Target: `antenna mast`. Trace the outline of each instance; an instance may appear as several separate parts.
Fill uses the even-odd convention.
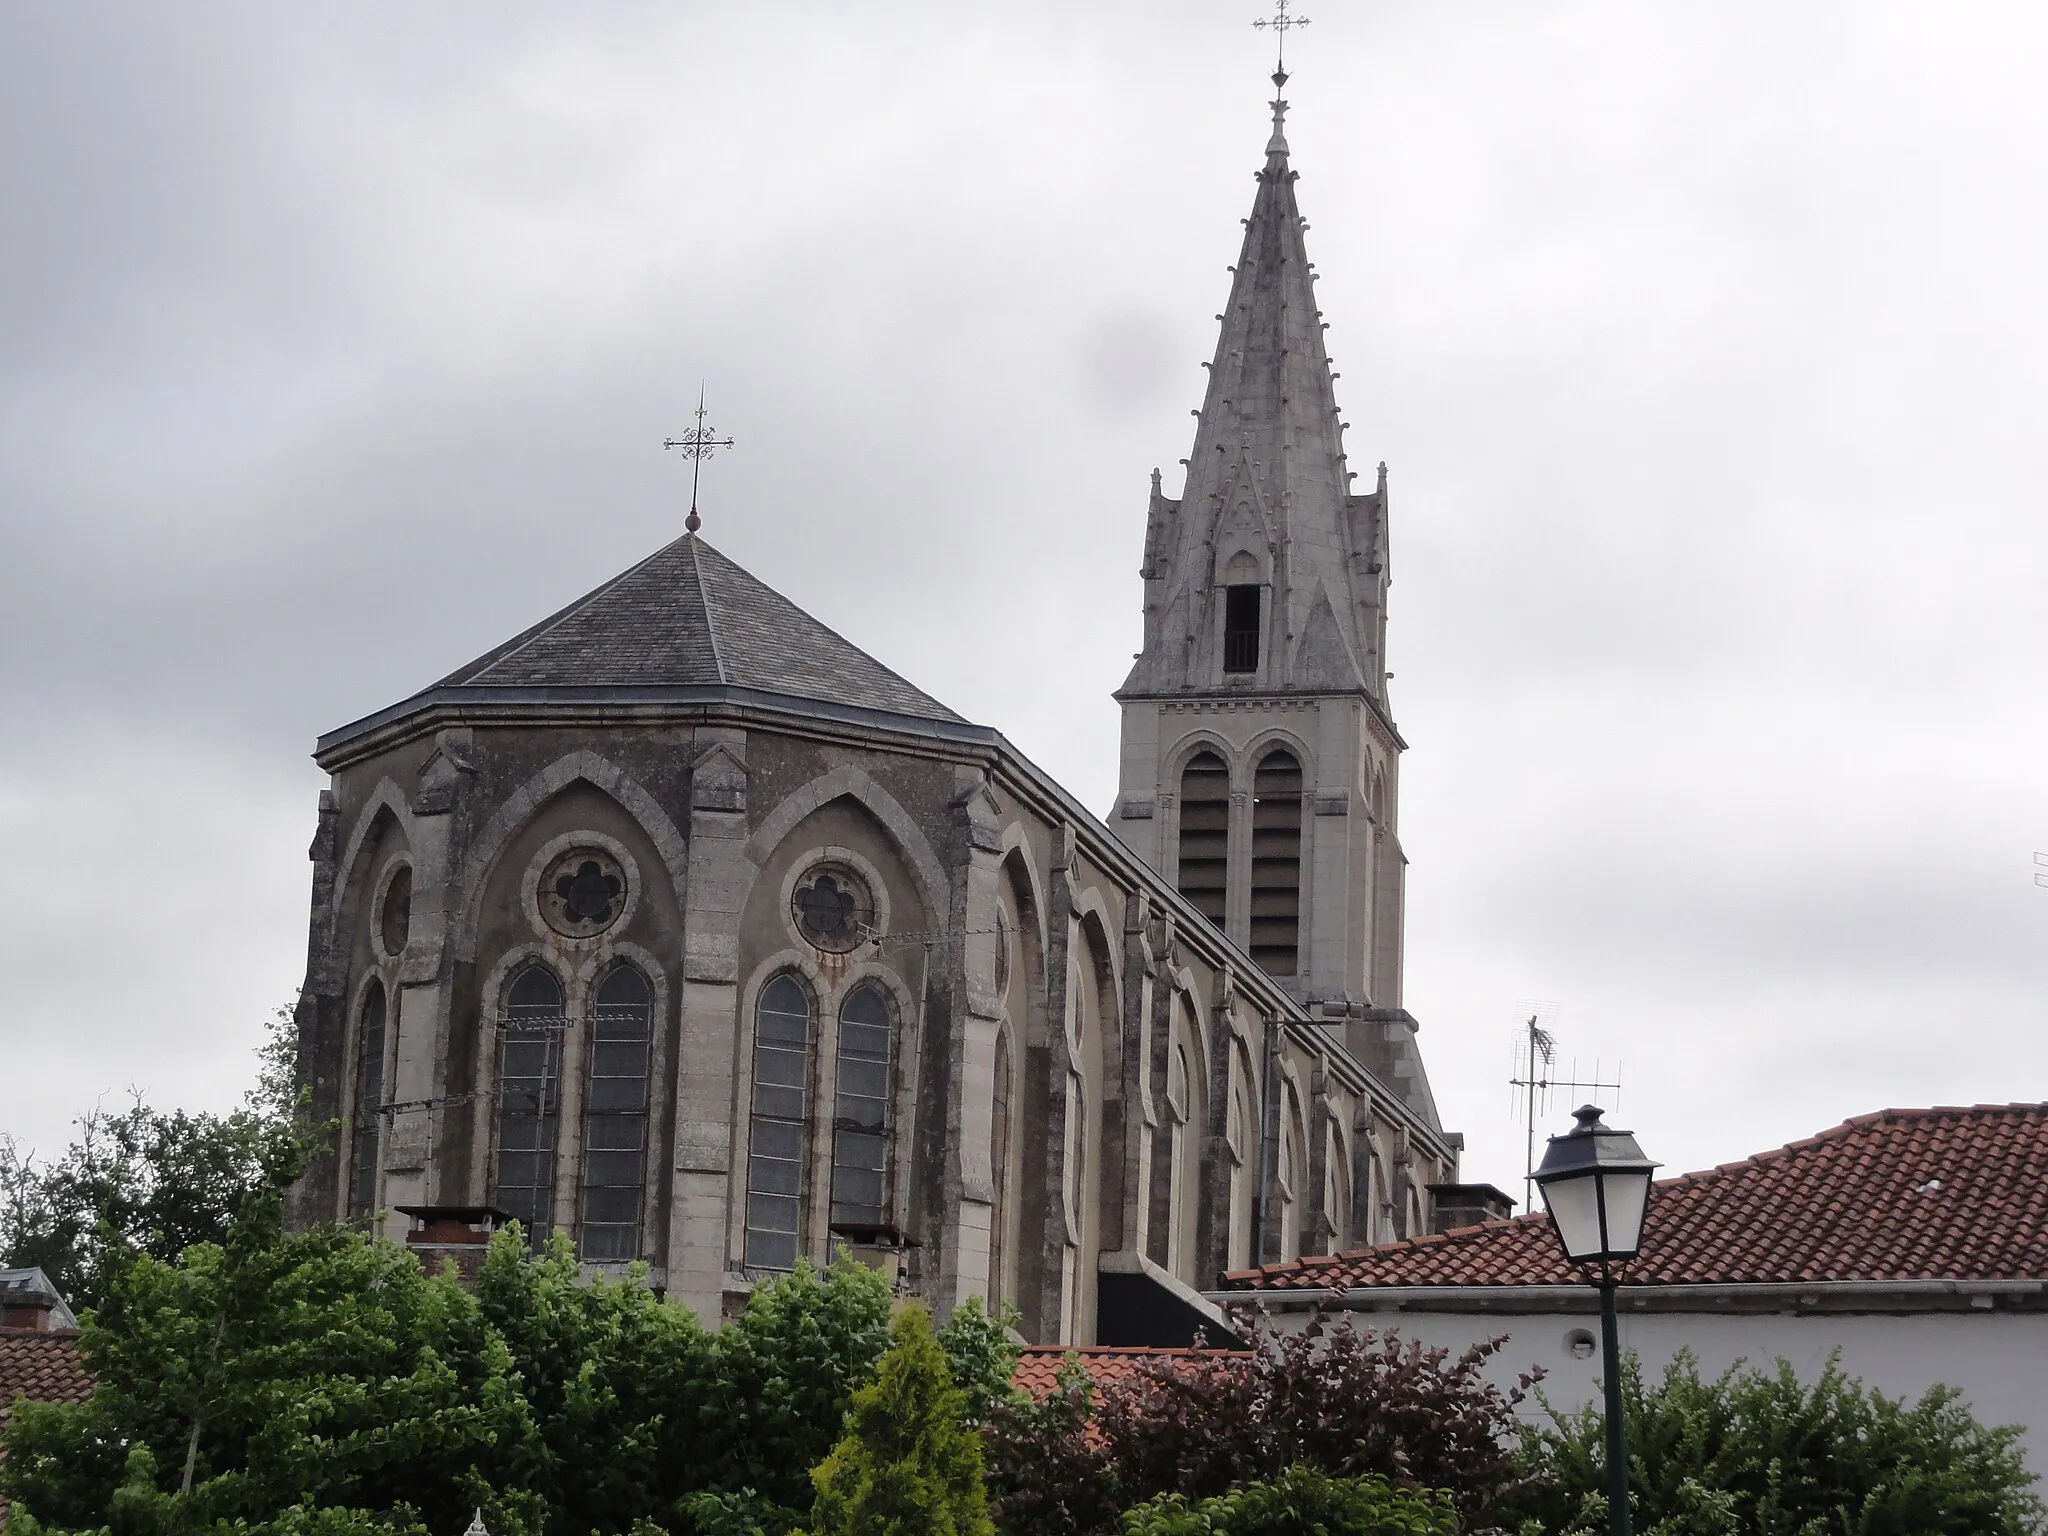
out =
[[[1620,1090],[1618,1061],[1611,1081],[1604,1078],[1602,1064],[1597,1060],[1590,1079],[1579,1078],[1576,1058],[1566,1076],[1556,1076],[1556,1039],[1549,1026],[1555,1023],[1557,1003],[1524,1001],[1519,1006],[1509,1084],[1518,1091],[1515,1113],[1524,1119],[1526,1128],[1524,1212],[1533,1211],[1536,1126],[1540,1115],[1547,1113],[1552,1090],[1564,1089],[1579,1097],[1589,1092],[1612,1093],[1618,1106]]]

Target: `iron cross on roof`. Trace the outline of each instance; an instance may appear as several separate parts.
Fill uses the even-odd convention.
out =
[[[1277,12],[1273,17],[1256,19],[1251,24],[1258,29],[1272,28],[1276,35],[1276,74],[1284,80],[1284,45],[1286,33],[1289,29],[1309,25],[1311,18],[1288,15],[1290,0],[1274,0]]]
[[[698,490],[702,461],[718,449],[732,447],[734,443],[731,437],[720,438],[705,425],[706,411],[703,392],[700,387],[700,401],[695,413],[696,425],[686,430],[680,437],[664,439],[664,449],[681,449],[692,462],[692,498],[685,526],[687,531],[694,533],[702,526],[697,507]]]

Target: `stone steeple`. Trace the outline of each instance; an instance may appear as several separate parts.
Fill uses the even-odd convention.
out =
[[[1334,385],[1284,126],[1286,102],[1278,101],[1225,312],[1180,496],[1168,497],[1154,471],[1143,553],[1144,647],[1117,697],[1123,711],[1121,790],[1110,824],[1266,971],[1322,1017],[1344,1020],[1349,1047],[1421,1109],[1429,1098],[1402,993],[1404,859],[1397,836],[1399,737],[1386,690],[1387,482],[1383,464],[1369,490],[1354,493]]]
[[[1369,694],[1384,708],[1385,480],[1354,496],[1315,288],[1284,130],[1285,100],[1274,100],[1273,127],[1234,276],[1181,497],[1166,498],[1155,475],[1144,554],[1145,647],[1119,695],[1228,692],[1351,692]]]

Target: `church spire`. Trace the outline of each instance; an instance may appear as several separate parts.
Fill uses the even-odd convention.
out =
[[[1155,491],[1146,544],[1146,646],[1124,692],[1297,691],[1382,693],[1383,500],[1375,491],[1353,496],[1328,354],[1285,131],[1284,69],[1275,69],[1271,133],[1233,277],[1181,496],[1170,501]],[[1256,605],[1258,635],[1245,638]]]

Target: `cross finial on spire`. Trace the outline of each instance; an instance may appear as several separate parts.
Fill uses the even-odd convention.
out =
[[[703,389],[700,384],[700,401],[695,413],[696,425],[687,430],[678,438],[664,439],[664,449],[680,448],[692,462],[692,498],[685,525],[688,532],[694,534],[702,526],[697,506],[698,489],[702,462],[716,449],[733,447],[731,437],[719,438],[705,424],[706,412]]]
[[[1273,17],[1256,19],[1251,23],[1254,27],[1263,30],[1271,27],[1276,34],[1276,68],[1274,78],[1276,87],[1283,86],[1287,77],[1284,65],[1284,46],[1286,33],[1289,29],[1309,25],[1311,18],[1290,16],[1288,12],[1291,0],[1272,0],[1276,7],[1276,13]]]

